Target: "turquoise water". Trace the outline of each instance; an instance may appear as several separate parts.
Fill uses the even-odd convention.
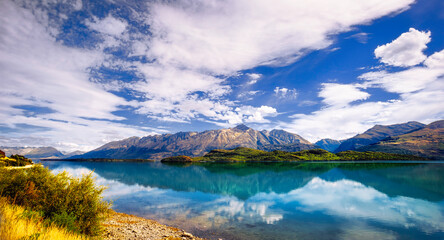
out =
[[[113,208],[117,211],[157,220],[162,223],[181,228],[196,235],[212,239],[408,239],[444,239],[444,164],[434,163],[425,164],[375,163],[358,164],[350,163],[307,163],[303,164],[291,163],[223,164],[208,163],[196,165],[167,165],[159,163],[111,162],[43,162],[56,172],[65,170],[74,175],[80,175],[93,170],[98,183],[109,187],[104,194],[106,199],[113,201]]]

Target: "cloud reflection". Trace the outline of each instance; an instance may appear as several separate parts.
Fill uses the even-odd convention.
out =
[[[428,234],[444,232],[443,202],[435,203],[407,197],[391,197],[374,189],[358,182],[344,179],[336,181],[327,181],[317,177],[302,187],[283,194],[272,193],[259,193],[245,200],[241,200],[233,196],[227,196],[198,192],[181,192],[168,189],[162,189],[136,184],[130,185],[124,184],[116,180],[110,180],[93,173],[97,183],[108,187],[104,194],[105,198],[113,200],[119,211],[127,211],[147,217],[152,217],[171,224],[184,224],[219,228],[223,225],[254,224],[286,224],[290,220],[304,224],[305,219],[317,214],[353,222],[354,229],[344,226],[341,237],[352,236],[366,232],[368,236],[381,236],[388,233],[377,230],[374,225],[386,225],[397,228],[412,229],[417,229]],[[67,167],[53,169],[54,173],[65,170],[74,176],[90,173],[89,169],[82,167],[77,168]]]

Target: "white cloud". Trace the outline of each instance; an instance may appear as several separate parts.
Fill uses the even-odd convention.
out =
[[[37,9],[34,4],[27,4],[31,9],[20,8],[15,3],[6,0],[1,2],[0,31],[2,35],[0,39],[2,85],[7,86],[1,90],[9,105],[0,106],[3,124],[13,128],[17,124],[27,124],[52,129],[38,135],[59,142],[63,139],[68,144],[88,144],[95,147],[102,140],[118,138],[123,136],[144,134],[143,129],[115,122],[125,119],[115,114],[124,105],[138,108],[137,112],[153,118],[171,121],[188,121],[193,118],[205,117],[207,121],[235,123],[246,122],[268,122],[266,118],[276,116],[277,110],[267,106],[256,107],[243,105],[226,99],[231,89],[225,79],[240,72],[260,65],[289,64],[310,51],[328,47],[333,41],[331,36],[351,29],[354,25],[367,23],[382,16],[407,9],[414,0],[376,0],[360,1],[348,0],[337,3],[319,0],[307,2],[283,1],[276,3],[263,0],[253,2],[245,0],[239,1],[230,0],[214,2],[204,1],[152,2],[148,3],[148,11],[133,11],[132,21],[144,21],[144,26],[149,27],[150,34],[129,31],[129,22],[109,15],[101,20],[93,16],[85,24],[99,34],[103,42],[88,50],[64,45],[62,41],[56,41],[63,20],[53,21],[45,10]],[[99,66],[112,67],[116,66],[122,70],[132,71],[143,80],[121,85],[107,82],[91,82],[89,70]],[[13,107],[16,103],[51,108],[55,113],[33,116],[24,116],[22,111]],[[139,62],[104,54],[106,47],[127,49],[131,56],[145,56],[147,61]],[[126,88],[143,95],[128,101],[109,92],[119,90]],[[87,7],[76,1],[71,9],[76,10]],[[252,81],[260,79],[259,73],[247,75]],[[10,137],[21,138],[20,133]]]
[[[290,89],[283,87],[276,87],[274,90],[275,95],[279,98],[281,98],[289,100],[293,100],[297,98],[298,93],[296,89]]]
[[[277,111],[275,108],[267,106],[262,106],[258,108],[249,106],[243,106],[241,107],[235,109],[237,110],[235,110],[238,114],[240,116],[245,119],[245,122],[266,123],[270,122],[268,121],[270,120],[266,120],[265,117],[275,116],[277,115]]]
[[[252,91],[240,92],[242,93],[238,94],[238,98],[242,98],[244,100],[253,100],[253,96],[263,93],[263,92],[258,90],[254,90]]]
[[[87,26],[96,31],[101,33],[114,36],[118,36],[122,34],[125,30],[126,29],[128,24],[124,20],[118,19],[115,18],[111,16],[108,16],[102,19],[94,18],[94,21],[87,21],[86,24]]]
[[[426,57],[423,52],[427,47],[426,45],[431,41],[430,35],[431,35],[430,31],[428,32],[419,31],[411,27],[408,32],[402,34],[396,39],[391,42],[381,46],[377,47],[374,52],[376,57],[381,59],[380,61],[389,65],[405,67],[409,66],[413,66],[418,64],[424,61]]]
[[[16,130],[18,124],[24,124],[49,129],[30,136],[28,132],[10,133],[9,138],[37,137],[41,139],[45,139],[44,143],[52,146],[60,146],[61,150],[74,150],[69,147],[71,143],[78,144],[80,149],[89,150],[107,141],[135,135],[144,135],[149,133],[132,127],[112,122],[124,119],[112,113],[119,110],[121,105],[130,105],[126,100],[103,90],[102,87],[89,81],[88,68],[100,65],[106,56],[99,51],[70,48],[63,45],[47,32],[48,26],[42,25],[30,11],[19,7],[9,1],[0,1],[0,31],[3,35],[0,39],[0,67],[1,83],[0,96],[2,104],[0,114],[0,124]],[[24,115],[22,110],[14,108],[18,105],[23,105],[43,107],[52,110],[52,113],[29,116]],[[44,144],[40,141],[33,144]],[[65,144],[57,144],[61,141]]]
[[[228,0],[219,2],[197,1],[191,3],[187,1],[180,1],[172,3],[157,3],[149,4],[149,15],[144,16],[152,34],[148,40],[149,47],[139,41],[133,48],[135,54],[145,54],[152,63],[136,65],[138,71],[143,73],[145,80],[132,88],[145,93],[148,99],[138,112],[161,115],[171,120],[183,121],[202,113],[201,110],[184,107],[181,102],[186,102],[196,108],[204,100],[212,106],[231,91],[224,78],[237,75],[240,71],[260,65],[275,64],[288,64],[296,60],[308,51],[328,47],[332,42],[329,36],[349,30],[352,25],[367,23],[372,20],[393,12],[405,10],[414,0],[383,1],[379,0],[360,2],[349,0],[340,4],[321,1],[307,3],[303,2],[285,1],[271,4],[267,1],[238,1]],[[213,111],[211,107],[206,107],[203,116],[211,116],[211,120],[236,122],[242,122],[241,116],[247,117],[246,121],[258,120],[264,122],[263,113],[250,116],[240,115],[233,111],[237,107],[231,102],[222,102],[228,110],[223,114]],[[297,95],[296,90],[282,88],[278,95],[282,98],[295,99]],[[255,84],[262,76],[256,73],[246,74],[250,80],[247,84]],[[148,102],[161,102],[163,113],[155,109],[155,105]],[[200,98],[193,97],[196,92],[207,94]],[[335,7],[329,7],[330,3]],[[174,109],[174,113],[168,110]]]
[[[332,83],[324,84],[319,96],[324,98],[323,102],[328,106],[308,114],[296,114],[292,116],[294,120],[290,123],[282,123],[283,128],[301,135],[313,142],[323,138],[342,139],[351,137],[366,130],[376,124],[393,124],[410,121],[416,121],[427,123],[442,119],[444,115],[442,104],[444,100],[444,66],[441,61],[444,57],[444,50],[431,55],[424,62],[424,66],[411,67],[404,70],[391,72],[383,71],[370,72],[360,75],[359,79],[364,81],[363,83],[347,84],[349,85]],[[356,103],[352,106],[348,105],[352,101],[368,99],[369,94],[357,88],[381,88],[387,91],[399,94],[399,99],[393,99],[385,101]]]
[[[322,83],[322,89],[319,93],[319,97],[323,98],[323,102],[328,105],[333,106],[343,106],[355,101],[360,100],[365,100],[371,95],[367,93],[360,90],[354,85],[347,84],[327,83]]]
[[[364,32],[362,32],[354,34],[347,38],[352,38],[357,40],[355,41],[361,42],[359,43],[365,44],[367,43],[369,38],[369,34]]]
[[[430,56],[425,60],[424,65],[431,69],[440,68],[444,68],[444,50],[439,51],[441,52],[437,52]]]
[[[367,23],[372,20],[390,13],[403,10],[411,4],[413,0],[384,1],[380,0],[360,1],[347,0],[339,2],[324,1],[320,0],[307,2],[303,1],[281,1],[271,3],[265,0],[252,2],[245,0],[228,0],[219,2],[197,1],[193,2],[183,1],[177,2],[173,5],[163,4],[155,4],[151,6],[151,14],[149,21],[153,34],[149,56],[163,64],[167,64],[219,74],[231,74],[243,69],[249,69],[262,64],[291,63],[304,54],[304,50],[313,50],[325,48],[330,45],[332,41],[328,36],[349,30],[352,25]]]
[[[365,80],[364,86],[373,87],[380,87],[384,88],[387,92],[402,93],[408,93],[413,92],[424,89],[428,84],[432,82],[437,80],[440,76],[444,74],[444,68],[433,68],[433,69],[425,67],[415,67],[403,71],[395,72],[380,71],[376,72],[371,72],[363,74],[358,78]]]
[[[255,73],[249,73],[247,74],[246,74],[250,80],[247,83],[247,85],[251,85],[257,83],[257,82],[262,76],[261,74]]]
[[[443,79],[441,78],[429,84],[427,88],[417,92],[401,94],[400,100],[393,100],[373,102],[365,102],[349,106],[336,107],[332,106],[320,109],[309,114],[296,114],[292,116],[295,119],[290,123],[281,123],[281,127],[288,131],[300,134],[305,138],[313,142],[322,138],[343,139],[351,137],[368,129],[377,124],[387,125],[400,123],[410,121],[416,121],[427,123],[444,118],[444,111],[441,104],[444,100],[444,88]]]
[[[146,94],[146,98],[151,99],[160,99],[173,102],[187,99],[189,95],[200,91],[208,94],[215,98],[225,95],[230,91],[230,87],[222,85],[223,79],[200,73],[199,72],[176,68],[171,66],[167,66],[150,64],[142,64],[138,66],[139,71],[143,74],[146,80],[135,83],[133,87],[134,89]]]

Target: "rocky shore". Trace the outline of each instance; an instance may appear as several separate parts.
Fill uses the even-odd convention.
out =
[[[180,240],[202,240],[202,238],[195,237],[195,236],[180,229],[163,225],[153,220],[150,220],[135,216],[122,213],[112,212],[110,216],[103,224],[105,228],[103,238],[110,240],[120,240],[124,239],[131,240],[153,240],[157,239]]]

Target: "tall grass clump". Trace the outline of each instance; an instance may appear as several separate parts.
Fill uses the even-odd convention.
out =
[[[0,169],[0,195],[6,199],[10,203],[22,206],[27,210],[38,213],[47,223],[56,225],[68,229],[69,231],[94,236],[100,235],[101,231],[101,221],[105,219],[110,210],[110,203],[103,200],[101,195],[105,188],[96,186],[91,174],[85,175],[80,178],[70,177],[65,171],[56,175],[50,172],[50,170],[41,166],[36,166],[28,169]]]
[[[9,204],[4,198],[0,198],[0,239],[5,240],[60,240],[85,240],[89,237],[70,232],[64,228],[60,228],[54,225],[48,224],[45,222],[39,214],[26,210],[22,207]]]

